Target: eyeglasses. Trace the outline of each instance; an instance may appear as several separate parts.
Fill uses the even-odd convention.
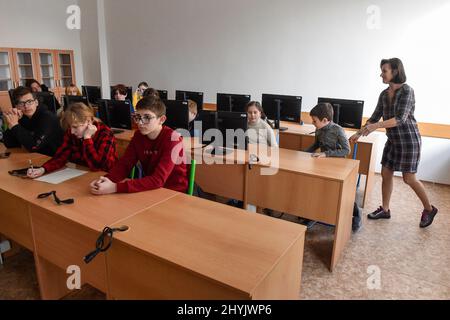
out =
[[[37,100],[33,99],[29,99],[31,100],[24,101],[20,101],[17,103],[17,107],[25,107],[26,104],[26,106],[30,106]]]
[[[133,121],[138,124],[141,122],[144,124],[149,124],[152,119],[156,118],[155,116],[151,116],[147,114],[143,116],[142,116],[138,114],[133,114],[132,117]]]

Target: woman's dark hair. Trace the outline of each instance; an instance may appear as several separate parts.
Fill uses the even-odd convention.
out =
[[[148,82],[140,82],[138,85],[138,89],[140,86],[144,86],[148,88],[150,86],[146,83]]]
[[[398,58],[393,58],[389,59],[385,59],[381,60],[380,67],[380,69],[383,65],[388,64],[390,65],[393,75],[393,80],[392,78],[391,82],[397,84],[401,84],[405,83],[407,79],[402,61]]]
[[[35,98],[36,100],[36,95],[32,92],[30,88],[28,87],[26,87],[20,86],[13,90],[12,95],[12,99],[15,107],[18,103],[20,98],[28,94],[32,94],[34,100]]]
[[[143,92],[142,96],[144,97],[151,96],[158,97],[159,99],[159,93],[156,89],[152,88],[148,88]]]
[[[311,117],[315,116],[316,117],[321,121],[325,118],[329,121],[333,121],[334,111],[332,105],[329,103],[319,103],[310,111],[310,115]]]

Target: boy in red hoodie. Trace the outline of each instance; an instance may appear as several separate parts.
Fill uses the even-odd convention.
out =
[[[132,116],[139,129],[134,135],[124,154],[107,175],[94,181],[90,185],[92,193],[96,195],[115,193],[130,193],[156,189],[162,187],[185,193],[187,189],[188,181],[182,137],[175,131],[163,125],[166,119],[166,107],[160,99],[152,96],[148,96],[140,100],[136,106],[136,113]],[[145,173],[143,178],[131,180],[126,178],[139,160]]]

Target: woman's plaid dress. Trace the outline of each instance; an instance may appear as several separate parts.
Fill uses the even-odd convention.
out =
[[[396,91],[393,101],[393,105],[390,104],[388,93],[388,89],[384,90],[380,95],[377,106],[372,116],[368,121],[371,123],[377,123],[382,116],[384,121],[394,118],[397,120],[397,126],[392,128],[387,128],[386,132],[388,139],[384,148],[381,164],[385,167],[394,171],[398,171],[408,173],[416,173],[420,159],[421,149],[421,138],[416,121],[414,117],[415,101],[414,90],[405,83],[401,88]]]

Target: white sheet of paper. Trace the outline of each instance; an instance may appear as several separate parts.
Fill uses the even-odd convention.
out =
[[[43,176],[34,180],[38,181],[45,182],[52,184],[57,184],[82,175],[88,172],[72,168],[66,168],[61,170],[60,170]]]

